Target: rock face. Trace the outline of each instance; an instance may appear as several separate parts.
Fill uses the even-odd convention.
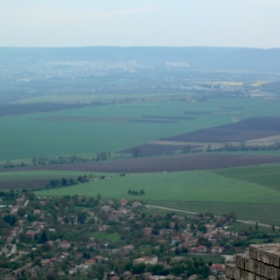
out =
[[[235,264],[226,264],[226,275],[219,277],[219,280],[267,280],[265,279],[274,280],[280,280],[280,244],[261,244],[259,245],[250,245],[249,249],[246,253],[242,255],[240,254],[236,255],[236,260]]]

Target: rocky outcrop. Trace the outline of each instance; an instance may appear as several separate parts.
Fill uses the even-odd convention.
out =
[[[280,279],[280,244],[262,244],[258,245],[250,245],[248,251],[244,254],[237,254],[235,264],[226,264],[226,275],[219,277],[219,280],[276,280]]]

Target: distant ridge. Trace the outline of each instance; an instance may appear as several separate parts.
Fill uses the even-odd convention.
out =
[[[27,48],[5,47],[0,47],[0,59],[2,66],[7,65],[42,64],[52,61],[87,61],[94,62],[101,61],[107,62],[130,61],[134,61],[144,66],[148,66],[158,68],[166,67],[166,63],[170,62],[183,63],[189,64],[191,69],[232,70],[280,71],[280,49],[235,48],[225,47],[93,47],[59,48]]]

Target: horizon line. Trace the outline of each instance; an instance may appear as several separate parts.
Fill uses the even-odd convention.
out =
[[[275,50],[280,49],[280,47],[276,47],[266,48],[262,47],[232,46],[198,46],[168,46],[156,45],[138,46],[140,45],[126,46],[114,45],[110,46],[106,45],[89,45],[87,46],[0,46],[0,48],[9,48],[36,49],[45,49],[47,48],[52,49],[56,49],[69,48],[67,49],[74,48],[98,48],[96,47],[105,48],[220,48],[227,49],[225,48],[238,49],[248,49],[269,50]]]

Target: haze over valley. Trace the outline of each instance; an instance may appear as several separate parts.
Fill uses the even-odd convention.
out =
[[[23,1],[5,3],[0,11],[0,257],[0,278],[7,280],[60,280],[73,279],[128,280],[132,279],[213,280],[226,273],[226,264],[234,262],[234,255],[245,251],[250,244],[280,242],[280,80],[279,3],[275,1],[247,0],[240,2],[213,0],[168,2],[164,0],[103,2],[87,1],[47,1],[40,3],[31,0]],[[257,270],[262,277],[270,273]]]

